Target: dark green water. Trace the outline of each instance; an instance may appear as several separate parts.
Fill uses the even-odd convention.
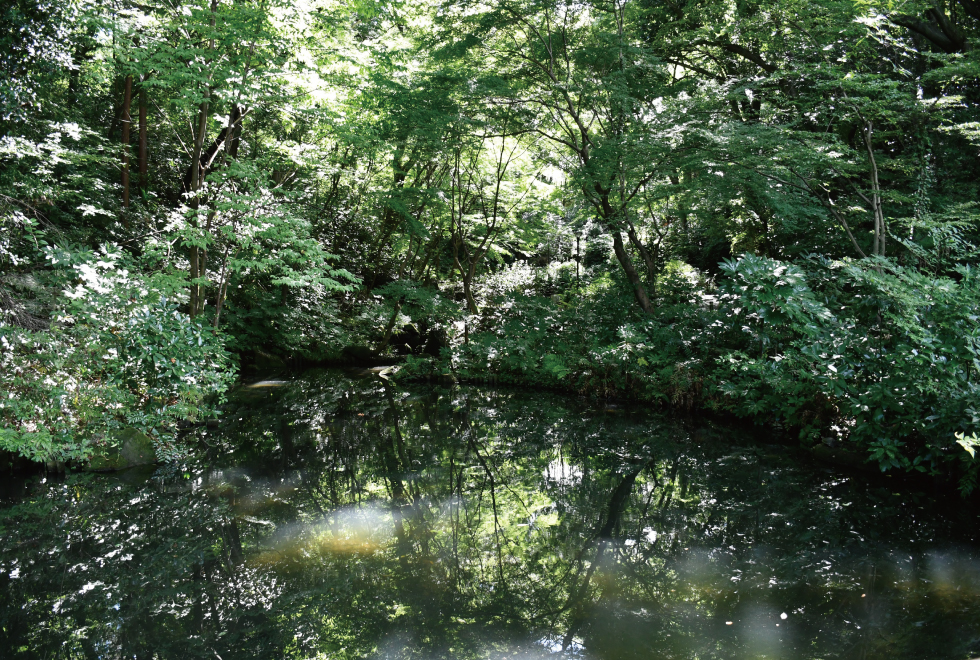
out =
[[[969,658],[980,654],[980,558],[977,514],[958,502],[810,463],[793,452],[723,427],[682,423],[551,394],[470,387],[398,386],[323,370],[290,382],[246,388],[227,407],[224,427],[200,432],[200,459],[180,466],[7,485],[0,509],[0,657],[5,658],[715,658]]]

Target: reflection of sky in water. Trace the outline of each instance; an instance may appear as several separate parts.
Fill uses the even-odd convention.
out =
[[[560,459],[554,459],[548,466],[544,473],[545,478],[568,486],[574,485],[580,481],[582,476],[582,470],[576,466],[567,463]]]
[[[801,463],[783,447],[753,444],[729,429],[685,428],[618,408],[615,416],[562,397],[511,390],[400,388],[370,376],[348,381],[332,372],[292,382],[270,381],[269,393],[230,401],[224,429],[201,429],[202,457],[198,463],[109,476],[74,475],[32,486],[32,495],[0,513],[0,647],[29,649],[12,657],[349,658],[924,658],[980,656],[980,563],[975,542],[977,515],[955,499],[939,501],[884,478],[871,481]]]

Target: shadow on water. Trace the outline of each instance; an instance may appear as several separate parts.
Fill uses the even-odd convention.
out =
[[[395,385],[369,372],[314,371],[290,382],[270,381],[243,388],[227,407],[221,429],[196,429],[202,448],[195,462],[111,475],[74,474],[10,489],[0,506],[0,657],[27,658],[679,658],[967,658],[980,654],[980,563],[976,514],[961,504],[913,492],[895,493],[879,483],[802,463],[786,449],[761,444],[725,427],[680,425],[665,418],[597,408],[561,396],[516,390]]]

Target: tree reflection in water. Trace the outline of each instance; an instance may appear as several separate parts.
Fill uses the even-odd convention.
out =
[[[109,476],[79,474],[35,484],[28,496],[2,504],[0,552],[1,657],[32,658],[542,658],[935,658],[980,654],[980,563],[974,536],[978,516],[960,501],[935,503],[932,495],[892,493],[886,478],[871,481],[808,464],[781,448],[749,441],[738,431],[601,408],[556,395],[469,387],[398,386],[375,377],[318,370],[281,387],[243,389],[228,407],[223,429],[201,433],[201,461]]]

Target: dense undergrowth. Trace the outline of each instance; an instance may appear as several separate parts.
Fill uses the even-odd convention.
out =
[[[177,457],[182,450],[173,440],[178,422],[210,419],[233,381],[239,361],[251,362],[254,350],[308,363],[356,362],[365,355],[399,357],[401,364],[389,377],[404,379],[443,377],[545,388],[685,410],[709,410],[744,419],[796,436],[804,447],[823,444],[853,452],[883,470],[901,470],[956,477],[964,494],[974,490],[979,472],[973,458],[980,426],[980,278],[975,268],[956,266],[944,276],[881,259],[835,261],[814,254],[790,263],[748,254],[722,262],[714,277],[677,260],[666,265],[654,288],[657,304],[650,315],[630,304],[630,290],[617,271],[598,266],[577,279],[572,263],[537,269],[519,261],[483,278],[475,289],[481,312],[469,315],[460,304],[459,291],[396,281],[364,296],[327,297],[323,307],[292,302],[293,313],[257,321],[276,301],[248,307],[229,301],[228,325],[219,333],[202,319],[190,320],[171,301],[180,296],[168,278],[132,274],[122,253],[46,250],[46,269],[19,286],[34,289],[35,307],[47,305],[51,324],[33,329],[6,327],[0,383],[7,394],[0,411],[7,424],[0,430],[0,448],[37,460],[82,460],[121,427],[137,427],[155,439],[160,457]]]

